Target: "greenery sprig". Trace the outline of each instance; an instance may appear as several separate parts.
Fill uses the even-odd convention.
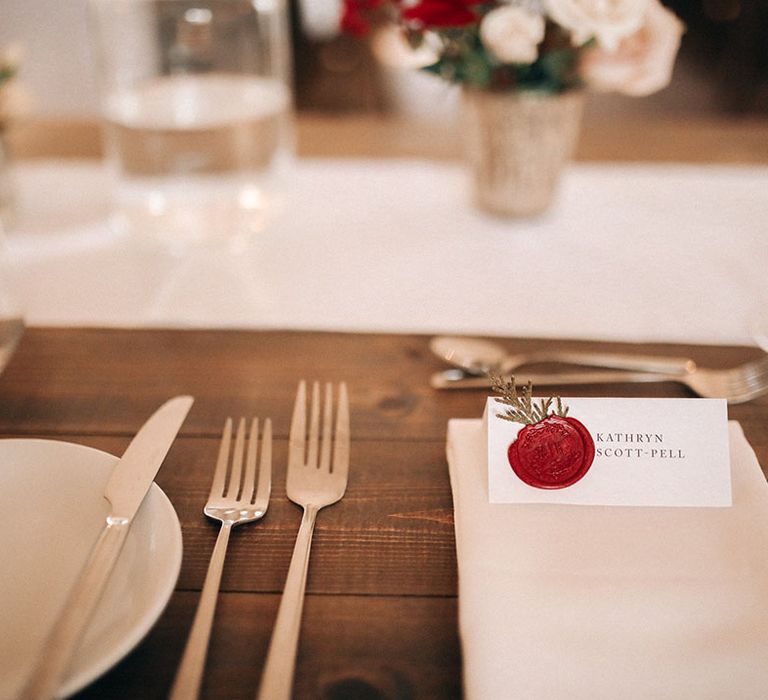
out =
[[[568,407],[564,406],[559,396],[542,399],[537,405],[532,396],[532,384],[529,380],[526,386],[518,391],[514,376],[507,379],[497,375],[491,375],[492,389],[501,395],[494,400],[506,407],[504,413],[496,413],[499,418],[527,425],[538,423],[550,415],[566,417],[568,413]],[[550,413],[553,401],[555,402],[555,409]]]
[[[10,65],[6,65],[0,64],[0,85],[10,80],[15,76],[17,71],[15,66]]]
[[[9,49],[5,51],[0,50],[0,86],[14,78],[18,72],[18,63],[12,50]]]
[[[479,33],[479,26],[451,29],[434,30],[432,34],[440,39],[441,45],[440,57],[436,62],[423,68],[427,72],[433,73],[450,82],[461,83],[475,88],[487,90],[507,90],[514,89],[552,93],[560,93],[570,89],[584,87],[578,73],[578,58],[580,49],[573,46],[568,34],[552,23],[547,23],[545,38],[541,45],[538,58],[532,64],[505,64],[498,61],[487,49],[482,42]],[[412,35],[410,43],[416,47],[423,37]]]

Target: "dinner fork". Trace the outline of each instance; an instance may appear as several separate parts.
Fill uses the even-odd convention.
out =
[[[244,469],[243,464],[245,436],[245,418],[239,421],[232,451],[231,468],[229,459],[232,436],[232,420],[228,417],[223,431],[212,486],[204,511],[205,515],[221,522],[221,528],[212,554],[194,621],[170,696],[171,700],[184,700],[196,698],[199,693],[227,546],[232,527],[262,518],[267,510],[271,488],[272,427],[270,419],[266,419],[262,430],[257,481],[256,470],[258,438],[258,419],[254,418],[251,423]]]
[[[516,381],[521,384],[530,381],[535,386],[549,386],[582,385],[616,383],[676,382],[687,386],[700,396],[707,398],[725,398],[730,403],[744,403],[768,392],[768,355],[727,369],[711,369],[697,366],[686,374],[665,374],[646,372],[603,371],[593,372],[547,373],[516,376]],[[492,385],[489,377],[471,377],[455,369],[433,374],[430,383],[435,389],[487,388]]]
[[[319,510],[340,500],[346,491],[349,461],[350,439],[348,397],[345,382],[339,384],[335,431],[332,439],[332,391],[330,383],[325,385],[325,391],[322,426],[322,438],[318,449],[320,425],[320,394],[318,382],[313,383],[308,439],[306,435],[306,383],[302,380],[299,385],[294,407],[289,439],[289,451],[286,490],[289,499],[303,508],[303,515],[296,541],[263,672],[258,695],[259,700],[287,700],[291,694],[309,559],[310,545],[316,517]]]

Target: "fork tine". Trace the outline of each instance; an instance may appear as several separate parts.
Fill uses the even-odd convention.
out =
[[[349,409],[347,387],[345,382],[341,382],[339,386],[339,395],[337,413],[336,428],[332,472],[346,483],[348,475],[350,448],[350,432]]]
[[[757,373],[747,376],[742,379],[742,386],[747,390],[751,390],[760,389],[768,383],[768,371]]]
[[[339,386],[336,415],[335,437],[333,434],[333,387],[326,383],[324,403],[322,461],[327,463],[329,446],[333,440],[333,465],[331,470],[316,468],[318,444],[320,398],[319,384],[315,381],[313,389],[307,462],[303,464],[290,456],[286,477],[286,494],[289,499],[304,509],[273,631],[257,697],[262,700],[288,699],[291,695],[303,604],[305,596],[311,543],[318,510],[338,502],[344,495],[349,464],[350,436],[347,389],[343,381]],[[305,415],[296,421],[303,429]],[[296,402],[306,397],[301,390]],[[291,429],[292,439],[296,428],[294,424]]]
[[[264,422],[261,439],[261,451],[259,463],[259,473],[257,486],[254,501],[254,507],[260,511],[266,511],[270,497],[271,487],[272,438],[272,426],[271,421],[268,417]]]
[[[762,359],[750,364],[744,369],[748,370],[744,374],[750,378],[765,378],[768,374],[768,361]]]
[[[752,392],[756,390],[759,390],[768,383],[768,376],[756,376],[754,377],[746,377],[739,380],[730,382],[728,385],[728,389],[729,393],[739,394]]]
[[[225,498],[230,498],[237,499],[240,489],[243,460],[245,433],[245,419],[241,418],[238,423],[232,459],[232,467],[230,476],[225,494]]]
[[[316,380],[312,386],[311,409],[307,452],[306,459],[306,466],[313,468],[317,468],[317,462],[319,435],[319,415],[320,411],[319,384]]]
[[[255,481],[258,438],[258,418],[253,418],[251,422],[248,440],[242,489],[240,499],[250,504],[253,501]]]
[[[213,481],[211,487],[209,498],[220,497],[223,495],[227,469],[232,429],[232,419],[227,417],[224,427],[215,469]]]
[[[211,557],[192,626],[170,695],[171,700],[188,700],[199,696],[226,554],[232,528],[237,525],[254,521],[264,516],[268,507],[271,461],[271,425],[267,418],[261,440],[261,465],[258,491],[256,495],[257,507],[250,506],[253,496],[259,436],[258,432],[259,422],[255,417],[251,421],[244,467],[244,452],[246,433],[246,420],[240,417],[232,451],[232,464],[228,481],[227,476],[232,438],[233,420],[227,417],[224,428],[209,498],[203,510],[205,515],[222,523]]]
[[[749,392],[756,388],[761,388],[768,380],[768,363],[759,360],[734,369],[731,373],[727,375],[727,383],[730,391],[737,393],[746,391]]]
[[[323,471],[330,471],[331,466],[332,420],[333,407],[332,398],[332,387],[331,383],[326,383],[325,388],[325,397],[323,415],[323,428],[319,469]]]
[[[304,456],[306,441],[306,382],[301,380],[298,388],[294,406],[290,430],[289,441],[289,464],[298,464],[304,462]]]

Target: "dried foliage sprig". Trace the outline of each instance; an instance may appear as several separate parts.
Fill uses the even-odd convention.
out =
[[[497,416],[503,419],[527,425],[535,424],[552,414],[562,417],[566,417],[569,409],[563,405],[560,396],[543,398],[537,403],[533,400],[532,391],[532,384],[529,380],[526,386],[518,390],[514,376],[507,379],[497,375],[490,375],[493,390],[501,395],[494,400],[504,405],[505,409],[503,413],[498,413]],[[555,402],[555,409],[550,413],[553,401]]]
[[[0,86],[12,80],[17,75],[19,68],[19,59],[18,55],[20,51],[17,47],[10,47],[0,51]]]

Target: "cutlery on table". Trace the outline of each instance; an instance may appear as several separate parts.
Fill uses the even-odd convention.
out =
[[[247,450],[245,456],[245,419],[240,418],[232,450],[232,419],[227,419],[223,432],[210,493],[203,511],[206,516],[221,522],[219,533],[211,558],[192,627],[170,696],[171,700],[197,698],[199,694],[228,542],[232,528],[237,525],[255,521],[263,517],[267,511],[271,488],[272,432],[271,419],[266,419],[262,430],[260,451],[258,445],[258,418],[251,421]],[[257,471],[257,452],[260,458]]]
[[[523,365],[547,363],[556,363],[669,374],[688,374],[696,369],[696,363],[690,358],[617,353],[582,351],[541,350],[524,353],[509,354],[500,344],[490,340],[460,336],[436,336],[430,340],[430,349],[438,357],[470,375],[483,375],[489,372],[499,374],[510,374]]]
[[[594,384],[621,383],[675,382],[685,385],[700,396],[707,398],[725,398],[730,403],[744,403],[768,392],[768,355],[731,368],[713,369],[698,367],[684,375],[641,372],[606,371],[561,373],[546,373],[514,376],[519,385],[530,381],[534,386],[590,385]],[[486,389],[491,387],[490,377],[468,376],[460,370],[448,370],[431,375],[430,384],[434,389]]]
[[[66,601],[43,647],[39,659],[21,696],[21,700],[45,700],[55,695],[110,576],[134,519],[193,402],[192,396],[179,396],[168,401],[155,412],[140,429],[113,470],[104,493],[111,506],[105,525]]]
[[[348,398],[345,382],[339,384],[335,428],[332,432],[332,388],[326,383],[322,422],[322,435],[320,439],[320,393],[318,383],[313,384],[308,438],[306,428],[306,384],[301,380],[297,393],[290,432],[286,489],[288,498],[303,508],[303,515],[296,541],[258,693],[259,700],[288,700],[291,694],[309,559],[311,541],[317,514],[321,508],[334,504],[342,498],[346,489],[349,463],[350,437]]]

